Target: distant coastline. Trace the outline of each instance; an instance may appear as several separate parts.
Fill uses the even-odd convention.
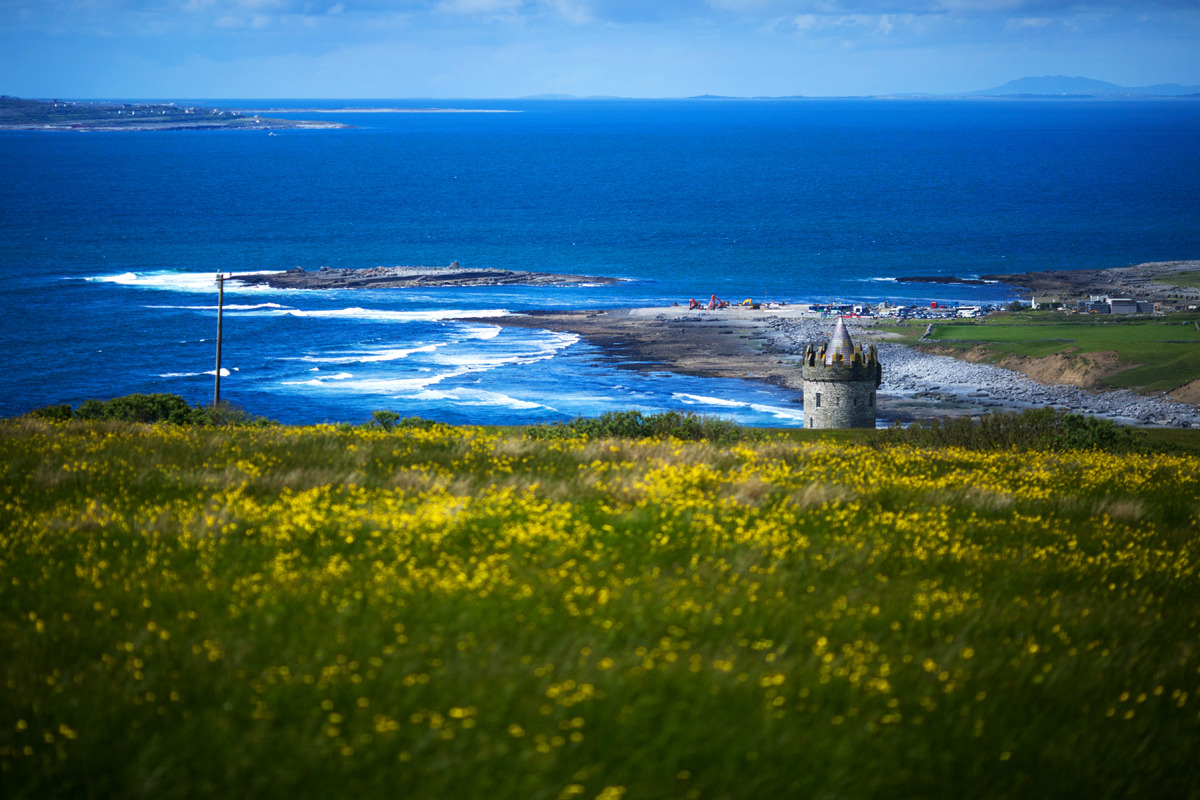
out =
[[[353,126],[331,121],[295,120],[264,117],[252,112],[170,103],[142,103],[47,101],[31,100],[0,96],[0,130],[105,132],[112,131],[254,130],[267,131],[298,129],[345,129]]]
[[[350,107],[328,108],[299,107],[295,108],[282,106],[262,109],[244,109],[241,113],[259,114],[268,113],[312,113],[319,114],[342,113],[372,113],[389,114],[396,113],[403,114],[407,113],[422,114],[430,113],[437,114],[444,113],[453,114],[464,113],[468,114],[517,113],[524,113],[518,109],[481,109],[438,107],[413,107],[409,108],[397,107]]]

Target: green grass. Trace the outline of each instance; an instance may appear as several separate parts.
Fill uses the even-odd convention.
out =
[[[1008,355],[1035,358],[1061,353],[1075,354],[1116,352],[1121,363],[1130,367],[1105,379],[1103,385],[1115,388],[1129,388],[1147,392],[1172,390],[1200,376],[1200,333],[1195,324],[1200,317],[1192,313],[1152,319],[1115,317],[1108,315],[1074,315],[1037,312],[994,316],[981,321],[937,322],[928,342],[964,352],[982,346],[988,353],[987,360],[997,361]]]
[[[1172,285],[1194,288],[1200,288],[1200,271],[1194,271],[1190,272],[1181,272],[1163,276],[1161,280]]]
[[[1200,459],[1193,455],[974,450],[856,443],[849,437],[778,437],[726,445],[670,439],[527,439],[522,432],[409,424],[373,428],[208,427],[25,419],[0,425],[0,797],[285,797],[724,798],[1200,797]]]

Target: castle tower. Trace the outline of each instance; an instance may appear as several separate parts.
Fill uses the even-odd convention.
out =
[[[876,391],[882,380],[882,370],[876,347],[872,346],[866,351],[852,342],[842,319],[838,318],[834,332],[828,343],[820,346],[812,344],[805,346],[802,368],[805,420],[805,428],[874,428],[876,424]]]

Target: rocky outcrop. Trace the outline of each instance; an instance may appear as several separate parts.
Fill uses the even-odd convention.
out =
[[[1200,302],[1200,290],[1194,285],[1196,276],[1200,271],[1200,261],[1153,262],[1119,268],[1101,269],[1062,270],[1000,275],[983,275],[983,279],[1024,289],[1040,300],[1056,299],[1065,302],[1087,299],[1092,296],[1126,297],[1169,304],[1195,304]]]
[[[521,285],[607,284],[616,282],[616,278],[560,274],[498,269],[465,269],[454,262],[448,267],[405,266],[352,269],[323,267],[313,272],[298,268],[282,272],[235,274],[232,279],[248,285],[265,285],[279,289],[377,289],[384,288]]]

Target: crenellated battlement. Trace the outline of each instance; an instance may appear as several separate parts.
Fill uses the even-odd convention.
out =
[[[844,352],[830,352],[828,344],[808,344],[803,351],[803,366],[806,378],[811,368],[815,380],[856,380],[877,378],[876,386],[881,380],[881,365],[877,349],[874,345],[868,346],[865,351],[859,344],[854,346],[848,363]],[[827,377],[820,377],[821,373],[815,370],[828,370]]]
[[[876,391],[882,381],[882,367],[876,346],[863,347],[853,344],[843,322],[839,319],[833,335],[828,343],[806,345],[802,358],[802,373],[804,384],[805,426],[812,428],[836,428],[875,427]]]

